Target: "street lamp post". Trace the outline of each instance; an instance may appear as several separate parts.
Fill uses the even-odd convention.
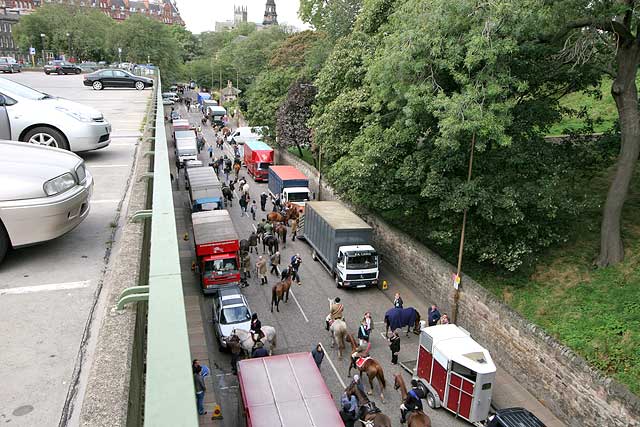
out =
[[[42,51],[43,67],[46,62],[45,57],[45,39],[46,35],[43,33],[40,34],[40,35],[42,42]]]
[[[72,56],[71,47],[71,33],[66,33],[66,35],[68,39],[68,53],[69,57],[68,60],[70,60],[73,55]]]
[[[122,63],[121,57],[122,49],[121,47],[118,47],[119,63]]]

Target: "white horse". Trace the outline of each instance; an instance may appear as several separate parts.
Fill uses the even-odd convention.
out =
[[[245,330],[239,329],[235,329],[231,332],[239,337],[241,346],[246,354],[250,355],[254,347],[254,342],[250,332]],[[269,352],[269,355],[272,355],[273,350],[276,346],[277,341],[275,328],[268,326],[262,326],[261,329],[264,334],[264,336],[261,340]]]
[[[330,325],[330,330],[332,337],[332,342],[331,346],[334,347],[337,341],[339,353],[339,359],[343,359],[342,358],[343,351],[345,347],[344,340],[347,334],[347,326],[345,321],[341,319],[337,319]]]

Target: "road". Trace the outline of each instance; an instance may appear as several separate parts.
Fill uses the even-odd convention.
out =
[[[82,75],[47,76],[37,71],[3,76],[56,96],[64,97],[101,110],[112,125],[112,141],[108,147],[101,150],[81,154],[94,178],[95,182],[90,214],[75,230],[56,240],[37,246],[11,251],[0,267],[0,335],[2,339],[2,350],[0,354],[0,422],[16,426],[53,426],[59,424],[63,411],[67,412],[66,404],[69,393],[77,384],[77,376],[82,361],[81,356],[86,348],[89,328],[100,322],[91,322],[102,285],[102,279],[117,230],[119,207],[124,199],[137,141],[151,91],[121,90],[94,91],[82,85]],[[12,294],[2,294],[7,289],[13,289]],[[43,285],[47,288],[34,288]]]
[[[276,276],[269,276],[269,286],[261,286],[254,273],[249,281],[250,286],[242,289],[253,311],[258,313],[263,325],[274,326],[277,332],[277,345],[276,354],[309,351],[320,341],[328,351],[320,370],[338,406],[344,387],[351,382],[347,374],[349,364],[347,355],[339,361],[337,349],[331,349],[331,337],[324,327],[324,320],[328,312],[328,299],[339,296],[344,304],[346,321],[350,332],[357,336],[357,328],[364,312],[371,311],[375,322],[375,328],[372,334],[371,356],[383,365],[387,383],[384,391],[385,403],[380,398],[380,386],[375,380],[374,385],[376,392],[370,397],[391,419],[394,426],[400,426],[399,416],[400,396],[393,388],[393,375],[402,371],[407,384],[410,378],[409,374],[390,363],[390,352],[386,340],[382,337],[383,327],[382,321],[384,313],[392,307],[393,293],[372,289],[346,290],[336,289],[334,281],[320,264],[312,260],[310,246],[302,240],[292,242],[290,234],[285,248],[281,244],[282,263],[288,262],[292,255],[299,253],[303,260],[300,271],[302,286],[292,286],[291,298],[288,303],[280,303],[280,313],[270,311],[271,287],[276,281]],[[202,314],[206,321],[206,336],[210,360],[216,361],[212,369],[218,399],[221,403],[224,418],[221,422],[224,426],[237,427],[238,390],[237,379],[231,373],[228,354],[219,352],[211,327],[211,297],[201,297]],[[236,198],[229,211],[240,238],[247,238],[256,223],[262,219],[267,212],[258,212],[255,222],[248,216],[242,216]],[[435,427],[461,427],[470,425],[441,410],[430,410],[424,401],[424,406]],[[411,333],[407,338],[403,333],[401,340],[400,362],[415,359],[419,337]],[[256,184],[243,167],[241,174],[248,178],[251,197],[256,200],[259,208],[259,195],[268,188],[265,183]],[[183,174],[180,172],[180,190],[173,196],[177,206],[188,206],[188,195],[184,188]],[[206,141],[213,141],[213,130],[207,125],[203,130]],[[192,112],[189,116],[192,123],[199,123],[200,115]],[[205,149],[200,155],[200,159],[208,162],[208,155]],[[232,151],[225,142],[225,153],[231,157]],[[410,299],[405,298],[405,307],[415,305]],[[213,156],[219,157],[222,153],[216,149]],[[268,201],[266,210],[270,211],[272,205]],[[251,260],[255,264],[257,257],[254,253]],[[181,113],[186,114],[184,108],[179,106]],[[344,355],[351,353],[348,347]],[[365,381],[366,389],[369,390],[369,384]]]

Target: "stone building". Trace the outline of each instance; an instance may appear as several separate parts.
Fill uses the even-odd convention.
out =
[[[241,92],[242,91],[234,87],[233,86],[231,80],[228,80],[227,87],[223,88],[221,92],[222,98],[222,102],[224,103],[234,101],[238,96]]]
[[[246,23],[248,10],[246,6],[234,6],[234,16],[233,20],[221,21],[215,21],[215,31],[218,32],[230,30],[237,28],[240,23]]]
[[[264,17],[262,25],[266,27],[273,25],[278,25],[276,9],[275,0],[267,0],[266,4],[265,9]]]
[[[18,53],[18,49],[13,38],[13,27],[18,21],[20,17],[19,11],[14,9],[9,9],[6,7],[0,7],[0,56],[5,56],[16,57]]]

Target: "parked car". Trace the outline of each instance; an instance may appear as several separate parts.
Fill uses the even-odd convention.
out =
[[[84,160],[72,153],[55,148],[8,141],[0,141],[0,228],[0,263],[3,259],[8,249],[32,245],[54,239],[72,230],[86,218],[90,209],[90,200],[93,189],[93,177],[85,167]]]
[[[21,72],[21,66],[14,58],[10,57],[0,57],[0,69],[3,73],[7,73]]]
[[[162,94],[162,98],[164,99],[168,99],[173,101],[176,102],[179,100],[177,93],[173,92],[163,92]]]
[[[101,68],[101,66],[94,62],[83,62],[79,64],[78,65],[78,66],[82,71],[87,72],[91,72],[96,71]]]
[[[529,411],[523,408],[515,407],[517,408],[510,408],[498,410],[496,414],[490,417],[486,427],[545,427],[545,424]]]
[[[93,150],[108,146],[110,142],[111,125],[100,112],[92,108],[61,98],[57,98],[8,79],[0,78],[0,139],[20,141],[61,148],[77,152]]]
[[[231,335],[233,329],[237,329],[250,330],[251,319],[252,313],[244,296],[240,291],[239,286],[226,286],[221,288],[214,298],[213,305],[213,318],[214,332],[221,348],[226,348],[226,344],[225,340]]]
[[[108,87],[115,88],[134,88],[138,90],[143,90],[148,87],[153,87],[153,79],[135,75],[123,70],[118,70],[104,69],[85,75],[83,84],[87,86],[93,87],[94,90],[101,90]]]
[[[60,75],[65,74],[78,74],[82,72],[81,68],[71,63],[59,60],[53,60],[44,66],[44,72],[48,75],[52,73],[55,73]]]
[[[175,110],[170,112],[170,121],[173,123],[174,120],[176,120],[180,119],[180,115],[177,110],[176,112]]]

